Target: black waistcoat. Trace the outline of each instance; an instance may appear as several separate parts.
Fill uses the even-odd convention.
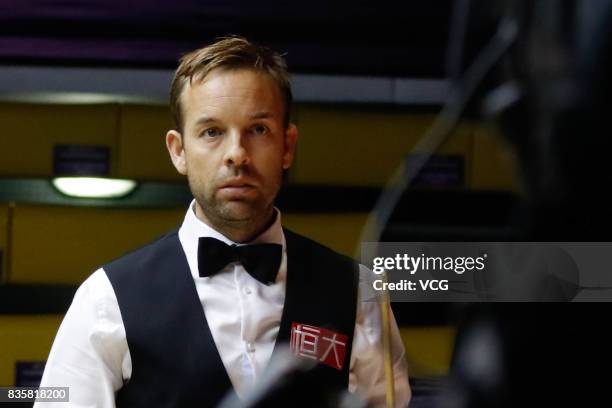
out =
[[[117,298],[125,329],[132,362],[132,377],[116,395],[117,407],[213,407],[233,388],[218,352],[205,317],[187,261],[176,230],[154,242],[104,266]],[[285,302],[275,349],[290,339],[292,322],[326,328],[348,336],[344,365],[342,371],[319,363],[313,373],[328,383],[347,387],[356,311],[358,275],[356,264],[351,260],[315,242],[284,229],[287,248],[287,277]]]

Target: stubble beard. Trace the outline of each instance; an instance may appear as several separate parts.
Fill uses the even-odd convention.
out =
[[[247,239],[234,239],[234,237],[254,237],[263,231],[264,226],[269,225],[269,221],[274,213],[273,205],[281,185],[282,174],[276,184],[275,191],[272,197],[268,199],[260,192],[257,198],[253,199],[237,200],[224,200],[216,198],[217,188],[201,188],[195,184],[200,184],[188,177],[190,189],[203,215],[206,219],[204,221],[216,230],[233,240],[239,242]]]

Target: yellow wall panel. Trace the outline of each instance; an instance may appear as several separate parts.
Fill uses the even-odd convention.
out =
[[[368,213],[315,214],[297,214],[283,213],[282,217],[284,226],[298,233],[315,240],[339,252],[351,257],[355,257],[358,253],[360,236],[367,219]]]
[[[185,209],[133,209],[36,206],[18,205],[14,211],[12,237],[12,252],[9,279],[11,283],[42,283],[75,284],[80,283],[99,266],[156,238],[181,223],[184,216]]]
[[[0,120],[3,130],[3,135],[0,139],[0,176],[9,177],[44,177],[51,176],[53,172],[53,147],[57,144],[97,145],[110,147],[111,173],[112,173],[117,134],[117,106],[112,104],[75,105],[61,104],[0,103]]]
[[[168,106],[162,105],[123,105],[121,109],[118,172],[121,177],[145,180],[172,181],[185,179],[182,175],[178,174],[171,162],[165,143],[165,136],[168,130],[174,128]]]
[[[401,327],[400,331],[406,352],[406,356],[408,363],[410,377],[431,377],[447,375],[449,371],[456,333],[456,328],[448,326],[433,326],[429,327]]]
[[[47,359],[54,338],[63,317],[59,315],[41,316],[24,316],[0,315],[0,386],[15,386],[15,363],[19,361],[32,362],[43,361]]]
[[[8,248],[9,214],[9,210],[7,205],[0,205],[0,284],[4,283],[6,279],[7,273],[7,266]]]
[[[474,145],[471,188],[483,190],[514,191],[518,191],[518,182],[515,174],[514,165],[514,157],[509,145],[497,134],[491,128],[477,128],[474,133]]]
[[[409,153],[431,124],[434,116],[426,114],[389,113],[354,109],[331,109],[323,107],[304,106],[299,109],[298,121],[299,137],[295,167],[291,170],[290,177],[291,181],[301,183],[377,186],[384,185],[393,172]],[[465,157],[466,170],[470,167],[471,139],[471,129],[459,129],[440,150],[439,154],[457,154]]]

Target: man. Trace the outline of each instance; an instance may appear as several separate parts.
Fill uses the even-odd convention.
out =
[[[99,269],[82,284],[59,330],[47,363],[41,386],[69,386],[72,406],[215,406],[228,391],[243,396],[257,383],[278,345],[291,339],[293,353],[317,363],[313,372],[325,383],[351,389],[377,403],[384,402],[384,382],[379,305],[360,301],[366,296],[358,287],[357,264],[324,247],[282,228],[280,211],[273,206],[285,170],[292,165],[298,134],[296,126],[289,122],[291,92],[284,60],[277,54],[237,37],[229,37],[183,57],[172,84],[171,107],[177,127],[166,134],[166,144],[176,170],[187,177],[194,198],[180,229]],[[392,325],[397,398],[398,406],[406,406],[410,396],[402,344],[394,321]]]

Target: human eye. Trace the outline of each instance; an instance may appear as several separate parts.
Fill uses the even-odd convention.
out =
[[[217,137],[221,135],[221,131],[218,128],[214,127],[212,128],[208,128],[204,130],[201,134],[201,136],[203,136],[213,138]]]
[[[263,135],[269,132],[269,131],[268,127],[262,124],[258,124],[252,127],[252,133],[256,135]]]

